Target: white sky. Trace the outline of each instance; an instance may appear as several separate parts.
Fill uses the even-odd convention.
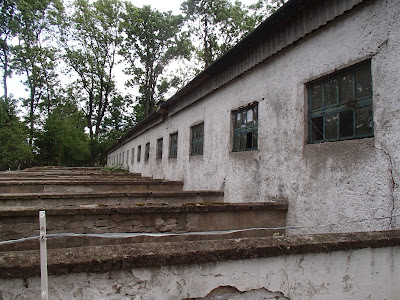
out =
[[[149,5],[153,8],[157,9],[161,11],[171,11],[175,14],[181,13],[180,8],[181,3],[186,0],[152,0],[154,1],[146,0],[130,0],[134,5],[140,7],[144,5]],[[28,97],[28,92],[25,87],[21,82],[21,77],[15,75],[11,78],[8,78],[7,84],[8,88],[8,93],[13,95],[15,99],[21,97],[25,98]],[[117,88],[122,94],[133,93],[136,91],[132,90],[128,90],[124,85],[125,81],[127,80],[127,76],[123,74],[121,65],[114,73],[117,82]],[[248,5],[255,3],[258,0],[241,0],[242,3]],[[2,86],[1,85],[0,95],[4,95]],[[62,76],[62,80],[68,78]]]

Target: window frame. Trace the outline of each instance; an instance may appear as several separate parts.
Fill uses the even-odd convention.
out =
[[[137,162],[139,163],[141,160],[141,145],[138,146],[137,157]]]
[[[190,156],[199,156],[203,155],[204,149],[204,122],[201,122],[191,127],[191,139]]]
[[[369,59],[349,67],[322,77],[307,84],[308,100],[308,144],[314,144],[372,137],[374,136],[373,105],[373,90],[372,79],[371,60]],[[357,97],[357,86],[356,73],[364,68],[369,68],[370,82],[369,88],[371,92],[367,95]],[[371,126],[370,132],[361,134],[357,134],[357,118],[362,109],[369,109]],[[347,76],[351,82],[351,95],[342,93],[341,79]],[[321,87],[321,91],[319,97],[321,97],[321,107],[313,108],[313,89]],[[336,99],[336,103],[329,103],[329,93],[333,91],[332,88],[336,89],[334,92]],[[331,121],[337,123],[332,126],[333,130],[327,132],[327,127]],[[352,98],[350,100],[342,101],[342,95]],[[350,128],[353,134],[342,134]],[[346,118],[351,119],[352,127],[348,126],[349,122]],[[332,84],[335,80],[337,84]],[[332,135],[337,136],[332,138]],[[348,128],[345,128],[346,124]]]
[[[233,130],[232,139],[232,152],[238,152],[251,151],[258,150],[258,124],[259,126],[258,117],[258,102],[254,102],[244,107],[239,108],[231,112],[232,120],[232,126]],[[249,112],[251,112],[252,121],[246,122],[249,115]],[[245,125],[242,121],[244,116],[246,119]],[[250,142],[248,139],[251,137],[251,145],[250,147],[248,143]],[[238,128],[238,122],[242,123]],[[249,122],[252,122],[252,124],[248,125]]]
[[[160,139],[157,139],[156,155],[156,159],[162,159],[163,151],[163,138],[159,138]]]
[[[145,144],[144,160],[146,162],[148,162],[150,157],[150,142],[149,142]]]
[[[169,158],[177,158],[178,152],[178,132],[175,132],[170,134],[169,143]]]

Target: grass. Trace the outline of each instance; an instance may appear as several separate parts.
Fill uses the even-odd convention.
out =
[[[127,173],[128,171],[129,170],[121,165],[114,165],[112,166],[106,166],[103,168],[103,172],[115,173],[120,172],[125,172]]]

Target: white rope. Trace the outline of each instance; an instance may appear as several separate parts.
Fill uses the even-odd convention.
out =
[[[310,226],[295,226],[273,227],[261,227],[231,230],[211,231],[188,232],[182,233],[92,233],[86,234],[68,233],[46,234],[47,238],[70,237],[86,237],[107,238],[111,239],[116,238],[127,238],[141,236],[155,237],[174,236],[179,236],[186,235],[184,236],[197,235],[220,235],[227,234],[250,231],[259,230],[284,230],[289,229],[293,230],[300,229],[307,229],[343,225],[350,224],[374,220],[377,221],[385,220],[400,217],[400,213],[399,215],[395,215],[386,217],[380,217],[366,218],[355,220],[350,221],[333,223],[312,225]],[[41,237],[37,236],[29,237],[5,241],[1,241],[0,244],[1,245],[24,242],[30,240],[37,240]]]

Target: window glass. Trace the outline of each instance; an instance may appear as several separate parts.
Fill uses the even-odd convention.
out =
[[[311,103],[312,109],[317,109],[322,107],[323,103],[323,86],[321,85],[316,85],[312,87],[311,92]]]
[[[161,138],[157,140],[157,151],[156,155],[157,159],[162,159],[163,142],[163,138]]]
[[[328,106],[332,105],[337,104],[338,96],[338,83],[337,79],[331,79],[333,80],[329,80],[325,85],[324,92],[325,106]]]
[[[341,76],[339,81],[340,85],[339,91],[340,89],[340,102],[347,102],[353,100],[353,85],[352,74],[344,74]]]
[[[347,110],[349,111],[344,111],[340,113],[340,124],[339,129],[340,137],[343,138],[353,137],[354,135],[354,131],[353,126],[354,122],[353,117],[353,110]]]
[[[233,112],[233,147],[233,151],[245,151],[258,149],[258,104],[256,104]]]
[[[367,66],[365,65],[355,70],[355,98],[362,98],[371,96],[372,92],[371,73],[371,69]]]
[[[323,140],[323,130],[324,132],[323,125],[323,117],[317,117],[319,118],[314,118],[311,120],[312,134],[312,140],[314,141],[318,141]]]
[[[373,137],[372,95],[371,64],[370,60],[364,62],[308,84],[309,96],[309,143],[315,143],[342,140],[354,138]]]
[[[147,143],[145,146],[145,161],[148,161],[149,160],[150,148],[150,143]]]
[[[202,123],[191,127],[191,155],[203,155],[203,148],[204,128],[204,123]]]
[[[368,106],[361,108],[356,111],[356,135],[361,137],[369,135],[373,128],[373,127],[372,106]]]
[[[169,157],[171,158],[175,158],[177,157],[178,141],[178,132],[177,132],[170,135],[170,142]]]
[[[141,156],[141,146],[138,146],[137,157],[137,162],[140,162]]]
[[[325,136],[328,141],[331,140],[336,140],[338,137],[337,127],[338,121],[338,116],[337,114],[334,114],[326,116],[325,123]]]

